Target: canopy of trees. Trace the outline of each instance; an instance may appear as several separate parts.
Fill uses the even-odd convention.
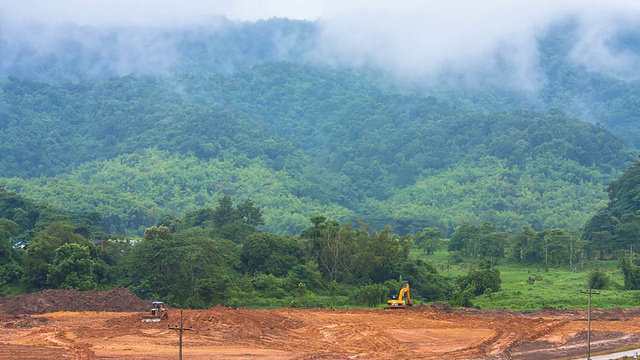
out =
[[[589,220],[585,227],[584,238],[589,241],[591,249],[598,250],[602,257],[609,255],[620,249],[639,248],[640,244],[640,160],[638,160],[616,180],[609,185],[607,189],[610,201]]]
[[[100,213],[106,231],[141,235],[146,227],[168,213],[176,217],[199,208],[212,206],[222,195],[240,195],[251,199],[264,210],[264,231],[299,234],[312,214],[330,213],[340,221],[355,221],[361,217],[379,231],[389,224],[400,233],[414,233],[426,227],[440,228],[447,237],[461,221],[490,222],[502,230],[516,231],[526,225],[538,230],[551,227],[580,228],[605,198],[602,188],[634,160],[632,152],[622,141],[603,127],[587,124],[556,111],[541,113],[527,111],[473,112],[430,97],[385,92],[377,82],[354,72],[287,63],[266,63],[244,71],[208,79],[193,77],[165,79],[131,76],[107,80],[55,85],[10,77],[1,83],[0,169],[4,186],[70,211]]]

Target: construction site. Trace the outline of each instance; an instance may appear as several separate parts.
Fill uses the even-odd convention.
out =
[[[544,309],[536,312],[518,312],[499,310],[452,309],[447,304],[415,305],[399,309],[304,309],[284,308],[268,310],[234,309],[220,306],[204,310],[163,309],[159,321],[147,321],[152,307],[151,301],[143,301],[124,287],[108,291],[49,290],[26,295],[0,297],[0,359],[174,359],[178,357],[179,334],[174,330],[182,312],[184,326],[193,329],[183,334],[183,359],[392,359],[405,358],[428,359],[564,359],[587,357],[587,309],[567,310]],[[640,309],[593,309],[591,315],[590,349],[592,354],[635,348],[640,339]]]

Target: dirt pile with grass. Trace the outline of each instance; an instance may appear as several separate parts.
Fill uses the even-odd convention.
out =
[[[145,311],[150,308],[150,302],[142,300],[125,287],[120,287],[114,289],[105,291],[95,290],[88,291],[66,290],[46,290],[29,294],[14,296],[6,296],[0,298],[0,313],[11,314],[39,314],[63,311],[70,311],[74,312],[89,311],[130,312],[136,312]]]

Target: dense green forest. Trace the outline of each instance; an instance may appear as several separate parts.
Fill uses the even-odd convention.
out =
[[[64,29],[42,27],[23,29],[8,29],[0,33],[1,50],[5,60],[0,66],[0,75],[59,84],[79,82],[86,80],[105,80],[133,74],[144,74],[162,78],[177,76],[200,79],[233,74],[267,63],[282,62],[336,67],[331,53],[323,55],[322,31],[320,22],[274,18],[252,22],[234,21],[220,17],[198,25],[169,27],[160,32],[156,27],[133,26],[105,27],[69,26]],[[569,16],[554,23],[535,37],[537,71],[538,83],[533,91],[518,91],[507,83],[511,75],[507,70],[484,78],[481,86],[468,86],[456,80],[466,74],[436,74],[437,78],[445,79],[442,83],[420,78],[392,82],[382,68],[352,65],[348,60],[343,65],[380,82],[382,87],[393,92],[406,92],[422,96],[429,94],[461,107],[481,112],[495,112],[527,109],[543,113],[551,109],[559,109],[567,114],[607,128],[635,148],[640,148],[640,119],[637,115],[640,86],[636,65],[623,67],[628,76],[599,71],[575,60],[572,53],[584,30],[577,18]],[[607,52],[631,59],[640,53],[640,37],[636,24],[620,23],[607,40]],[[497,49],[496,62],[509,53],[507,49]],[[42,41],[32,41],[41,37],[49,40],[44,50]],[[48,31],[57,34],[52,39]]]
[[[107,236],[99,226],[94,226],[97,215],[79,213],[67,214],[50,207],[34,203],[17,194],[1,189],[2,215],[7,216],[0,219],[1,240],[0,285],[6,291],[33,291],[51,288],[86,290],[123,285],[128,287],[144,298],[161,298],[175,305],[197,307],[225,304],[232,306],[304,306],[360,304],[374,305],[398,286],[398,271],[406,272],[405,279],[415,280],[415,291],[427,298],[444,298],[448,286],[446,281],[433,267],[409,257],[412,237],[393,234],[390,227],[375,232],[365,224],[339,223],[318,215],[309,220],[309,228],[297,237],[259,232],[255,229],[264,222],[262,211],[248,199],[236,205],[228,194],[220,198],[215,208],[203,208],[186,213],[183,217],[164,216],[158,224],[145,229],[143,239],[132,240],[116,235]],[[18,223],[25,215],[38,219],[34,224]],[[15,244],[27,244],[26,249],[10,245],[18,239],[25,239]],[[27,235],[21,228],[30,228]]]
[[[500,266],[532,266],[538,274],[525,280],[531,288],[541,278],[540,270],[563,269],[582,274],[583,286],[600,289],[640,290],[640,268],[638,255],[629,258],[628,246],[639,247],[636,214],[640,209],[637,199],[637,170],[640,166],[640,160],[608,189],[611,200],[606,209],[618,208],[611,219],[622,219],[607,233],[613,244],[577,231],[554,228],[537,231],[527,226],[515,233],[502,231],[488,221],[482,224],[461,223],[449,238],[443,238],[443,230],[429,227],[415,234],[399,236],[388,226],[376,232],[364,221],[339,223],[320,214],[309,218],[307,228],[296,236],[261,232],[257,228],[265,223],[263,213],[249,198],[241,202],[227,194],[218,199],[216,206],[197,209],[179,217],[166,215],[155,225],[146,228],[141,239],[131,239],[115,234],[108,235],[101,226],[99,214],[69,213],[30,200],[10,191],[0,188],[0,260],[0,289],[7,294],[54,288],[86,290],[125,285],[143,298],[163,299],[175,306],[201,308],[215,305],[264,307],[283,306],[307,307],[328,306],[377,306],[398,290],[404,281],[411,283],[413,298],[420,301],[445,301],[454,306],[472,307],[480,296],[484,302],[495,297],[502,303],[520,303],[510,292],[502,292]],[[610,274],[596,269],[598,259],[617,259],[623,278],[623,283],[612,282]],[[444,249],[448,251],[448,260],[437,267],[431,256]],[[551,301],[560,306],[567,300],[544,299],[538,306],[528,302],[528,307],[543,306]],[[456,276],[445,275],[445,269],[459,268]],[[590,222],[598,221],[599,213]]]
[[[178,29],[162,36],[176,62],[148,73],[140,63],[123,76],[103,58],[115,54],[120,44],[116,29],[107,37],[99,28],[85,33],[104,49],[98,54],[84,42],[62,41],[57,45],[66,51],[42,55],[28,44],[4,43],[0,50],[19,54],[0,68],[0,291],[8,294],[54,288],[88,289],[127,286],[143,298],[158,298],[180,306],[375,306],[409,280],[416,298],[425,301],[447,301],[456,306],[473,306],[475,298],[501,292],[500,265],[577,271],[577,264],[619,260],[625,283],[615,285],[600,271],[584,275],[599,287],[640,288],[640,274],[632,250],[640,246],[638,134],[638,83],[580,67],[568,59],[575,29],[571,23],[560,24],[539,39],[541,69],[547,79],[534,94],[519,92],[491,82],[484,88],[444,87],[390,81],[379,69],[328,65],[311,56],[317,40],[317,23],[282,19],[241,23],[220,19],[219,28]],[[453,276],[443,272],[456,264],[464,271]],[[447,260],[436,264],[433,255],[445,253]],[[284,38],[289,39],[286,49],[275,46]]]
[[[633,151],[607,130],[557,112],[542,114],[525,111],[486,114],[460,109],[430,97],[384,93],[367,79],[351,72],[282,63],[265,64],[233,75],[212,78],[176,80],[176,84],[141,76],[57,86],[9,77],[3,84],[0,166],[6,187],[67,210],[101,212],[107,231],[142,235],[145,228],[165,214],[178,215],[212,203],[223,194],[251,197],[265,212],[265,231],[296,234],[305,228],[308,217],[329,212],[340,221],[365,220],[378,230],[389,224],[401,233],[413,233],[427,226],[442,228],[447,236],[460,221],[491,221],[502,229],[514,231],[528,225],[538,230],[548,227],[580,228],[605,200],[604,187],[633,160]]]

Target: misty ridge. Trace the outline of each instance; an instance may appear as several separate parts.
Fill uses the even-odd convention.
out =
[[[349,69],[380,80],[381,86],[393,92],[412,92],[422,96],[432,96],[475,111],[498,111],[524,108],[540,112],[557,109],[588,122],[601,124],[623,138],[636,148],[640,146],[637,117],[631,113],[640,69],[640,25],[629,16],[616,13],[594,17],[567,15],[532,26],[510,29],[493,29],[453,28],[438,28],[443,25],[436,22],[419,26],[420,19],[379,18],[367,13],[354,17],[310,21],[281,18],[253,21],[231,20],[221,16],[191,25],[117,25],[83,26],[70,24],[20,23],[4,20],[0,28],[0,77],[9,76],[57,84],[81,81],[103,80],[132,74],[170,79],[192,76],[204,78],[217,75],[230,75],[267,62],[290,62],[337,69]],[[611,109],[623,109],[626,113],[622,117]]]
[[[611,76],[621,80],[636,80],[640,63],[640,25],[617,15],[595,21],[576,15],[569,15],[534,28],[495,31],[478,29],[447,28],[440,24],[418,26],[419,19],[385,19],[367,18],[366,14],[359,18],[306,21],[281,18],[253,21],[230,20],[222,16],[189,25],[106,25],[92,26],[71,24],[19,23],[0,19],[0,74],[18,76],[41,81],[61,82],[108,78],[132,74],[170,76],[176,74],[204,75],[235,72],[266,62],[280,61],[309,63],[378,71],[402,83],[442,86],[446,85],[475,87],[490,84],[521,90],[536,91],[551,79],[548,72],[561,64]],[[405,20],[409,25],[400,26]]]
[[[276,19],[254,22],[241,22],[219,17],[204,25],[167,27],[163,26],[111,26],[45,25],[5,24],[0,35],[1,76],[11,75],[33,80],[57,83],[87,80],[101,80],[133,74],[170,77],[176,74],[201,75],[228,74],[266,62],[275,61],[308,61],[317,43],[317,26],[313,23],[283,19]]]
[[[362,218],[379,230],[387,224],[405,234],[435,225],[450,232],[463,221],[489,221],[504,229],[517,230],[523,226],[580,228],[604,200],[604,187],[632,162],[640,143],[638,83],[633,76],[640,38],[633,22],[613,19],[594,21],[572,15],[511,31],[498,26],[478,31],[477,25],[447,29],[437,22],[416,26],[421,17],[381,17],[364,13],[311,21],[276,18],[254,21],[237,21],[222,17],[188,25],[85,25],[3,22],[0,28],[0,163],[6,187],[71,211],[97,211],[105,215],[104,226],[111,231],[139,233],[166,214],[178,215],[215,202],[223,193],[249,197],[266,209],[266,229],[294,234],[307,227],[309,216],[327,212],[342,221]]]

